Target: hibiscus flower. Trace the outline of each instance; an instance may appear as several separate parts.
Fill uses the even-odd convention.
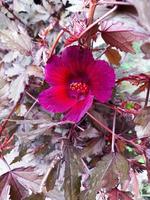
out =
[[[113,88],[115,84],[115,74],[113,68],[106,62],[102,60],[94,60],[92,53],[89,49],[84,49],[79,46],[72,46],[67,48],[62,52],[60,56],[53,55],[48,61],[45,67],[45,80],[51,87],[40,93],[39,98],[39,102],[41,106],[45,109],[50,112],[57,112],[64,113],[64,120],[79,122],[80,120],[92,105],[94,97],[99,101],[103,103],[107,102],[111,97]]]

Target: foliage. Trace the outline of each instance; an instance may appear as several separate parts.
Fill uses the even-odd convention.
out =
[[[150,51],[149,33],[150,29],[149,12],[150,4],[149,0],[121,0],[117,1],[99,0],[13,0],[1,0],[0,5],[0,137],[0,200],[89,200],[100,199],[115,200],[150,199],[149,187],[150,179],[150,69],[149,63]],[[53,95],[58,97],[45,102],[47,106],[42,109],[39,99],[41,93],[46,90],[51,91],[53,86],[58,87],[58,82],[62,82],[64,77],[63,90],[66,94],[53,91]],[[77,90],[74,96],[69,97],[69,104],[66,99],[70,93],[70,89],[67,84],[69,84],[73,90]],[[67,78],[79,73],[77,82],[69,82]],[[87,93],[91,100],[83,101]],[[73,112],[73,117],[68,117],[68,112]],[[101,94],[108,98],[96,98]],[[59,110],[57,106],[55,100],[59,101]],[[86,104],[81,107],[82,101]],[[52,98],[49,93],[47,98]],[[82,79],[87,81],[85,85]],[[95,92],[95,88],[101,89]],[[114,84],[114,73],[116,77]]]

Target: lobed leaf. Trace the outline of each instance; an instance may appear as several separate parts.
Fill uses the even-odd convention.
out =
[[[103,157],[101,161],[98,162],[96,167],[95,167],[91,173],[91,175],[89,181],[89,189],[86,193],[86,200],[90,200],[95,198],[96,197],[96,193],[102,188],[110,189],[116,186],[120,183],[129,178],[128,177],[129,167],[128,162],[121,154],[117,153],[115,154],[109,154]]]
[[[115,47],[121,50],[122,51],[126,52],[135,53],[135,52],[132,46],[132,43],[135,41],[141,40],[147,37],[145,34],[138,32],[137,32],[132,29],[128,29],[124,27],[124,24],[119,22],[113,23],[110,21],[104,21],[101,25],[100,32],[102,37],[106,43],[112,45],[110,46]]]
[[[34,168],[30,167],[25,168],[21,167],[13,170],[11,170],[4,174],[0,177],[0,200],[2,200],[7,199],[8,195],[10,196],[11,200],[17,200],[22,199],[27,196],[28,196],[29,192],[29,189],[33,191],[35,193],[38,191],[39,181],[40,180],[38,176],[34,171]]]

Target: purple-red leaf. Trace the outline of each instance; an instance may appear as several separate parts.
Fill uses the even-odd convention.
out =
[[[67,144],[68,146],[65,151],[65,171],[64,176],[65,178],[64,183],[64,187],[65,199],[68,200],[78,200],[79,198],[81,182],[81,177],[79,175],[79,171],[78,160],[77,156],[75,152],[75,148]]]
[[[133,29],[128,29],[124,27],[124,24],[119,22],[113,23],[109,21],[105,21],[101,24],[100,33],[101,31],[101,35],[105,42],[113,47],[115,47],[121,50],[122,51],[126,52],[135,53],[134,48],[133,50],[132,43],[135,41],[141,40],[147,37],[146,36],[146,35],[142,33],[134,31]]]
[[[34,171],[34,168],[30,167],[26,168],[21,167],[13,170],[9,171],[1,176],[0,179],[0,200],[7,200],[9,195],[10,195],[11,200],[19,200],[29,195],[29,189],[33,191],[34,193],[38,191],[39,183],[39,178]]]
[[[142,52],[144,53],[144,57],[142,58],[146,59],[150,59],[150,42],[145,42],[141,47]]]
[[[86,200],[90,200],[95,198],[97,192],[100,191],[101,188],[105,188],[108,190],[111,188],[113,188],[120,183],[128,179],[129,167],[128,162],[121,154],[117,153],[115,154],[109,154],[105,156],[97,163],[96,167],[92,170],[89,181],[89,189],[86,193]]]
[[[120,199],[125,200],[132,200],[132,199],[127,192],[122,191],[117,189],[116,187],[115,189],[114,189],[110,191],[108,196],[109,198],[109,200],[116,200]]]

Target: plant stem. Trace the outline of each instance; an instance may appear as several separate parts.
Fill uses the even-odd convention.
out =
[[[29,113],[31,111],[38,101],[37,98],[29,109],[25,114],[24,117],[28,117],[27,116]]]
[[[85,33],[87,32],[101,21],[111,14],[112,13],[117,9],[117,6],[114,6],[113,8],[106,13],[101,17],[99,18],[94,22],[90,25],[80,34],[78,39],[79,39],[84,36]]]
[[[147,89],[146,97],[145,102],[144,108],[148,106],[149,99],[150,91],[150,81],[149,81]]]
[[[25,90],[26,94],[34,100],[36,101],[37,99],[26,90],[26,92]]]
[[[119,1],[121,2],[117,1],[99,1],[101,2],[97,3],[97,5],[102,4],[107,4],[120,5],[133,5],[131,3],[127,2],[123,2]]]
[[[88,26],[93,23],[94,14],[97,4],[96,5],[96,0],[90,0],[90,5],[88,15],[88,20],[87,24]],[[91,39],[89,36],[89,39],[87,41],[87,45],[90,49],[91,43]],[[90,36],[90,33],[89,34]]]
[[[106,47],[97,58],[97,59],[100,58],[104,53],[105,55],[105,53],[110,46],[111,48],[111,45],[107,45]]]
[[[116,138],[126,142],[130,144],[135,147],[138,151],[143,152],[143,150],[141,146],[135,143],[131,140],[129,140],[123,137],[118,134],[115,133],[116,132],[112,133],[114,132],[106,126],[100,121],[98,120],[92,115],[88,112],[87,111],[87,115],[92,119],[103,128],[113,135],[114,133],[115,139]]]
[[[88,112],[87,111],[87,115],[92,119],[103,128],[109,132],[109,133],[113,134],[112,130],[110,129],[106,126],[100,121],[96,119],[93,115]],[[115,133],[114,132],[114,134],[115,134]]]
[[[97,0],[90,0],[90,4],[88,16],[88,24],[87,22],[88,26],[91,24],[92,24],[95,10],[96,6],[97,6],[96,1]]]
[[[53,45],[52,46],[52,47],[49,53],[49,59],[53,54],[54,50],[57,45],[58,42],[60,38],[63,34],[65,31],[63,30],[61,30],[58,35]]]
[[[116,115],[117,113],[115,109],[114,117],[113,118],[113,122],[112,135],[112,141],[111,150],[113,154],[115,152],[114,148],[115,142],[115,134],[116,120]]]

